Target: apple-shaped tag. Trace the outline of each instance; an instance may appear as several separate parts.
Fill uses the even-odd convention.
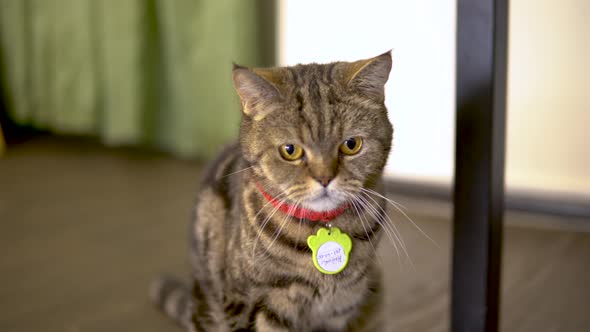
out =
[[[342,271],[347,265],[349,259],[349,255],[352,247],[352,242],[350,238],[347,234],[341,232],[339,228],[335,227],[329,229],[325,228],[321,228],[318,230],[316,235],[310,235],[307,239],[308,246],[312,251],[313,262],[316,268],[321,272],[325,274],[336,274]]]

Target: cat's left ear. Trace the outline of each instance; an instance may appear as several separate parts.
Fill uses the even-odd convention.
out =
[[[346,86],[353,89],[370,98],[380,101],[384,101],[384,86],[388,79],[392,65],[391,50],[376,57],[357,61],[350,63],[346,63],[343,76]]]
[[[274,77],[278,75],[273,69],[251,69],[234,64],[233,73],[233,80],[235,88],[241,100],[243,113],[257,121],[262,119],[267,115],[276,109],[281,98],[280,91],[271,83]]]

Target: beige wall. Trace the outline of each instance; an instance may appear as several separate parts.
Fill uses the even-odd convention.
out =
[[[384,1],[380,0],[337,0],[337,15],[334,10],[335,1],[297,0],[293,1],[280,1],[280,60],[283,65],[312,62],[328,62],[338,60],[355,60],[372,57],[393,48],[393,68],[386,86],[386,102],[391,120],[395,128],[393,148],[386,170],[388,176],[425,181],[449,182],[453,172],[454,148],[454,115],[455,35],[456,7],[455,0]]]
[[[590,195],[590,0],[516,0],[511,2],[510,17],[508,119],[507,182],[510,187]]]
[[[456,0],[383,1],[367,0],[360,7],[357,0],[342,0],[338,2],[338,15],[327,15],[333,11],[333,3],[312,0],[280,1],[280,58],[283,65],[316,61],[351,60],[373,56],[393,47],[394,66],[386,87],[386,103],[395,128],[394,145],[386,170],[388,176],[427,182],[450,183],[453,175],[454,145],[455,22]],[[590,0],[511,0],[510,5],[510,46],[507,150],[507,184],[510,189],[544,191],[590,196]]]

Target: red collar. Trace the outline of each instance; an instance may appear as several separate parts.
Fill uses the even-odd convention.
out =
[[[343,204],[335,209],[327,211],[315,211],[307,209],[300,207],[296,207],[292,205],[280,202],[268,193],[256,182],[256,185],[265,198],[275,207],[279,209],[283,212],[295,218],[302,219],[306,219],[312,221],[317,221],[328,222],[334,219],[342,214],[349,208],[349,204]]]

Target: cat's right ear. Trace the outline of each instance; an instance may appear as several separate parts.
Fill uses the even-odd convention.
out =
[[[257,121],[262,119],[274,110],[281,99],[281,96],[277,88],[270,82],[266,79],[272,77],[273,73],[272,69],[251,69],[234,64],[233,73],[233,80],[235,88],[241,100],[243,113]]]

